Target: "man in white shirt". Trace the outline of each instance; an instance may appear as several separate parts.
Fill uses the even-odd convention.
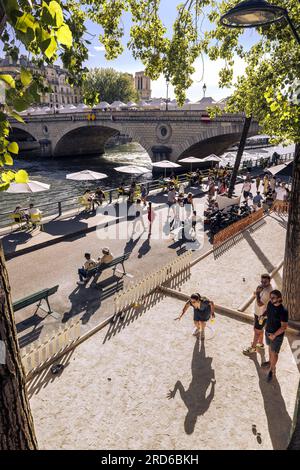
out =
[[[84,285],[88,280],[88,271],[97,266],[97,265],[96,261],[91,258],[91,254],[89,253],[85,253],[85,262],[83,266],[83,267],[78,269],[79,280],[78,285]]]
[[[286,200],[287,196],[287,192],[284,183],[282,183],[281,186],[279,186],[275,188],[276,196],[276,200],[278,201],[282,201]]]
[[[266,322],[266,317],[263,316],[266,310],[268,303],[270,299],[270,294],[274,288],[271,283],[271,279],[270,275],[266,273],[261,275],[261,284],[257,288],[254,294],[256,298],[254,304],[254,337],[251,346],[243,350],[243,354],[248,355],[257,352],[257,349],[264,349],[263,338],[263,332]]]
[[[242,188],[243,195],[245,200],[248,200],[249,194],[250,196],[251,189],[252,183],[251,185],[251,180],[246,180],[243,185]]]

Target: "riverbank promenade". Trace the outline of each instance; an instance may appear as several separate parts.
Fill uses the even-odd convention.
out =
[[[45,449],[286,449],[290,438],[299,380],[296,349],[297,332],[291,330],[286,336],[279,359],[276,379],[267,384],[266,371],[260,364],[267,358],[267,351],[247,358],[241,351],[251,343],[253,333],[251,296],[264,272],[273,272],[283,260],[287,221],[285,216],[271,213],[227,243],[214,250],[200,224],[192,253],[190,273],[170,290],[158,290],[125,312],[125,318],[109,323],[59,360],[65,367],[58,375],[53,375],[48,367],[28,380],[28,389],[39,446]],[[147,218],[144,214],[145,232],[134,231],[134,220],[102,214],[104,221],[89,220],[91,230],[84,230],[43,246],[33,246],[28,252],[12,257],[7,261],[13,301],[44,288],[59,285],[58,292],[49,300],[58,317],[33,314],[33,306],[16,313],[16,324],[21,348],[54,333],[70,320],[80,320],[81,335],[88,333],[114,314],[114,296],[119,292],[128,290],[148,275],[178,258],[191,246],[186,246],[169,231],[168,208],[165,204],[165,196],[153,195],[153,208],[161,236],[157,238],[154,230],[149,238]],[[86,286],[77,285],[77,269],[82,265],[84,253],[88,251],[96,259],[107,245],[115,256],[130,252],[125,264],[127,276],[105,271],[94,286],[90,281]],[[216,303],[216,322],[210,323],[204,341],[193,337],[192,311],[188,311],[181,321],[174,321],[183,308],[185,298],[197,291]],[[194,201],[198,215],[203,215],[205,193],[194,191]],[[278,269],[272,280],[274,287],[282,288],[282,269]],[[73,215],[57,223],[72,224]],[[46,231],[38,233],[42,236],[53,236]],[[236,192],[240,193],[242,185],[237,185]],[[238,312],[247,303],[243,313]]]
[[[65,369],[58,377],[47,371],[34,378],[28,385],[37,436],[41,449],[218,449],[285,449],[289,440],[299,379],[299,373],[293,353],[293,346],[296,336],[289,334],[285,338],[277,369],[277,378],[270,383],[266,383],[266,370],[260,367],[265,355],[257,354],[250,358],[242,355],[242,349],[250,344],[253,328],[251,324],[217,312],[215,324],[210,324],[204,342],[192,336],[193,327],[191,310],[180,322],[174,321],[185,303],[177,297],[156,293],[138,308],[128,311],[124,320],[108,325],[64,358]],[[180,286],[180,294],[196,291],[227,307],[236,309],[248,299],[258,283],[262,272],[271,271],[282,260],[285,234],[284,219],[271,215],[255,230],[244,231],[240,241],[218,254],[211,253],[192,267],[190,278]],[[281,287],[282,273],[280,270],[273,280],[274,287]],[[247,311],[251,319],[252,304]]]

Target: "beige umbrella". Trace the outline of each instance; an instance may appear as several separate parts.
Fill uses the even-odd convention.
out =
[[[128,166],[122,166],[114,168],[114,170],[122,173],[133,174],[139,175],[147,173],[151,171],[151,170],[145,167],[143,167],[127,165]]]
[[[198,163],[203,162],[203,159],[198,158],[191,156],[189,157],[184,158],[180,160],[179,161],[179,162],[186,163],[190,163],[191,167],[190,168],[191,172],[192,170],[193,163]]]
[[[82,170],[82,171],[66,175],[66,179],[76,180],[79,181],[98,180],[102,179],[107,178],[107,175],[103,173],[100,173],[89,170]]]
[[[177,168],[181,166],[181,165],[175,163],[168,160],[164,160],[157,162],[153,163],[153,167],[164,168],[165,170],[165,178],[166,176],[166,169],[169,168]]]
[[[37,181],[29,180],[28,182],[24,183],[11,183],[9,187],[6,191],[6,193],[32,193],[46,191],[50,189],[50,185],[45,183],[42,183]]]

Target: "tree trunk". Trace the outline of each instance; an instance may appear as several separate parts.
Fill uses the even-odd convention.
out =
[[[300,144],[296,144],[294,162],[291,193],[290,196],[289,210],[287,231],[286,238],[284,262],[283,277],[283,295],[285,304],[289,312],[289,316],[292,320],[296,320],[300,321]]]
[[[240,142],[235,162],[230,181],[229,189],[228,193],[228,197],[232,197],[236,181],[237,176],[241,161],[246,141],[252,118],[252,114],[250,117],[246,117],[245,120],[242,133]]]
[[[2,343],[0,345],[0,450],[26,450],[37,449],[37,444],[31,412],[26,390],[25,373],[22,365],[15,324],[11,300],[9,281],[1,242],[0,243],[0,339]]]

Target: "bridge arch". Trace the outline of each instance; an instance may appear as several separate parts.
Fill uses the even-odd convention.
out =
[[[220,133],[212,137],[199,136],[199,138],[195,137],[192,137],[184,142],[181,151],[176,160],[190,156],[193,156],[197,158],[203,158],[211,154],[221,155],[223,153],[234,144],[240,140],[241,136],[241,132],[235,132],[233,133]],[[257,130],[252,130],[254,131],[249,131],[248,135],[249,137],[257,134]]]
[[[132,138],[132,140],[139,143],[147,152],[149,155],[151,149],[146,146],[140,136],[130,128],[116,122],[106,122],[101,123],[98,121],[96,122],[76,122],[68,126],[62,133],[58,135],[56,139],[52,141],[52,150],[53,156],[85,155],[92,154],[99,154],[104,153],[105,145],[110,138],[119,133],[125,134]]]

